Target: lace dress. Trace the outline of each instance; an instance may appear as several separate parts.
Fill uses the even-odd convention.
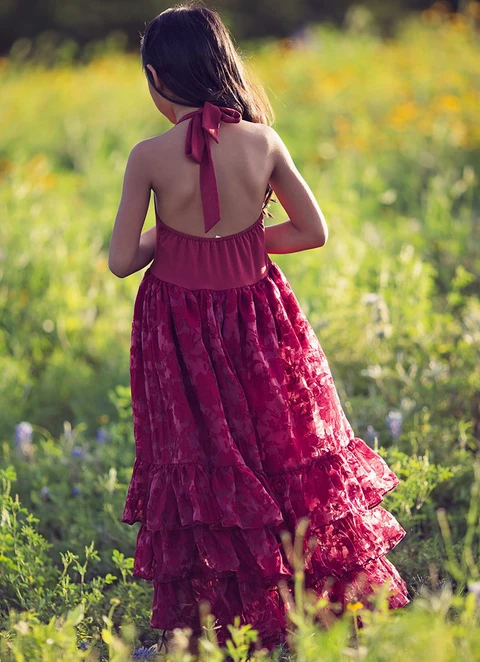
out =
[[[409,603],[405,582],[385,555],[405,536],[405,530],[381,504],[384,495],[400,482],[382,458],[353,432],[340,403],[326,357],[287,280],[265,251],[263,214],[245,231],[221,237],[199,237],[174,230],[163,223],[156,212],[157,241],[154,261],[145,272],[135,300],[130,351],[131,388],[136,455],[122,519],[129,526],[139,521],[133,576],[152,581],[154,590],[151,627],[162,629],[188,626],[200,634],[198,601],[207,600],[216,620],[218,641],[223,646],[236,615],[259,631],[262,645],[270,650],[286,639],[286,606],[277,586],[284,579],[293,594],[293,572],[281,543],[280,532],[287,529],[293,537],[299,517],[310,518],[305,543],[314,535],[317,542],[305,565],[305,587],[344,606],[353,598],[366,604],[374,586],[390,581],[389,608],[399,608]],[[219,122],[240,122],[238,111],[208,104],[180,119],[189,120],[185,153],[200,164],[200,180],[206,233],[219,220],[219,205],[209,139],[218,140]]]

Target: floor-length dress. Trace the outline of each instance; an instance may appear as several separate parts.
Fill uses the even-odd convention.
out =
[[[367,603],[374,586],[390,581],[389,607],[393,609],[408,604],[406,584],[386,555],[407,533],[380,502],[400,481],[383,459],[353,432],[340,403],[326,357],[285,276],[265,251],[263,214],[246,230],[218,238],[193,236],[167,227],[156,213],[157,240],[155,258],[145,273],[135,300],[130,351],[131,389],[136,456],[121,522],[131,525],[139,521],[133,576],[153,581],[154,592],[151,627],[162,629],[190,626],[196,634],[200,631],[198,602],[207,599],[218,624],[217,637],[221,645],[230,635],[226,627],[237,615],[258,630],[263,645],[269,649],[286,640],[286,606],[276,586],[281,578],[293,587],[293,573],[281,544],[280,531],[289,530],[293,537],[299,517],[310,518],[305,541],[315,535],[317,543],[305,567],[305,586],[344,605],[352,598]],[[218,141],[219,122],[238,122],[242,118],[236,110],[207,104],[178,121],[190,119],[184,152],[199,163],[205,232],[219,219],[218,197],[209,137]]]

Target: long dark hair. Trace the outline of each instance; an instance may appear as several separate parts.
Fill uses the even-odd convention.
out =
[[[233,108],[239,111],[245,121],[272,125],[274,118],[273,110],[263,87],[244,66],[241,55],[236,49],[230,34],[217,12],[207,8],[199,2],[179,4],[160,13],[147,26],[141,39],[140,48],[143,69],[150,83],[158,93],[169,101],[187,106],[200,107],[207,101],[215,105]],[[154,68],[163,83],[175,96],[170,96],[156,87],[151,71],[147,67],[148,63]],[[268,183],[262,209],[265,211],[273,193],[272,187]]]

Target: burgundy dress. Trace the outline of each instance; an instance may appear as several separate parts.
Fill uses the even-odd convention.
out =
[[[257,629],[263,645],[270,650],[285,639],[285,606],[276,584],[284,578],[293,593],[293,574],[279,537],[282,530],[293,532],[300,517],[310,518],[306,539],[316,535],[317,543],[305,566],[305,586],[344,606],[353,598],[366,604],[374,586],[390,580],[389,608],[399,608],[409,603],[405,582],[385,556],[407,533],[393,516],[380,505],[384,495],[400,482],[380,456],[354,434],[342,408],[325,355],[286,278],[265,251],[263,215],[244,231],[217,238],[200,237],[173,230],[156,215],[157,239],[155,258],[145,273],[135,300],[131,342],[130,367],[136,459],[121,522],[139,523],[133,576],[153,581],[154,593],[151,627],[163,629],[190,626],[196,634],[200,631],[198,601],[207,599],[217,620],[219,644],[223,645],[236,615]],[[235,110],[208,104],[180,119],[189,120],[185,152],[199,163],[202,198],[206,233],[219,219],[218,195],[210,149],[210,136],[218,142],[219,122],[239,122],[242,116]]]

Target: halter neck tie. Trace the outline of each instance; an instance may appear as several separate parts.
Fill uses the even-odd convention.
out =
[[[220,219],[220,206],[215,173],[211,152],[211,145],[209,137],[219,143],[218,132],[220,122],[237,123],[241,121],[240,111],[227,107],[216,106],[207,101],[197,110],[185,115],[178,120],[176,124],[192,117],[192,121],[188,125],[185,146],[185,154],[200,164],[200,186],[204,219],[204,229],[206,233],[217,224]]]

